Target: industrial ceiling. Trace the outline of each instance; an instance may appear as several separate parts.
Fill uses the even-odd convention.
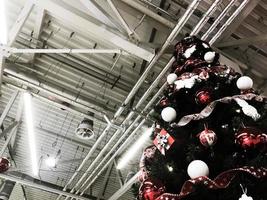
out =
[[[1,46],[0,57],[1,76],[0,121],[2,125],[0,135],[1,155],[10,158],[12,166],[7,172],[0,174],[1,181],[10,180],[16,182],[10,198],[15,200],[22,199],[28,200],[99,199],[113,200],[118,199],[135,199],[130,186],[137,181],[138,164],[142,149],[138,150],[133,158],[123,169],[117,169],[117,165],[126,151],[152,123],[150,116],[154,105],[158,100],[165,85],[166,73],[172,64],[172,50],[175,43],[187,33],[196,35],[212,43],[213,47],[223,55],[222,59],[253,78],[255,88],[266,94],[267,70],[265,63],[267,63],[267,0],[45,0],[5,0],[8,39],[7,44]],[[30,92],[33,98],[33,124],[36,141],[36,152],[38,164],[38,176],[33,176],[32,171],[25,116],[22,97],[25,91]],[[74,132],[85,117],[93,122],[94,136],[88,139],[79,138]],[[44,161],[49,157],[57,157],[56,167],[48,167]]]

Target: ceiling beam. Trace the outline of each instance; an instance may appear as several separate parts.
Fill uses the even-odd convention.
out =
[[[17,36],[20,32],[20,31],[28,17],[29,16],[34,5],[32,1],[30,0],[28,0],[25,4],[23,8],[17,18],[17,19],[9,32],[8,42],[7,44],[8,46],[12,46],[12,45],[15,41]]]
[[[28,0],[25,4],[23,8],[17,18],[10,31],[9,32],[7,46],[12,46],[16,39],[16,38],[24,24],[29,15],[30,14],[33,7],[33,4],[31,0]],[[2,83],[4,66],[5,62],[5,59],[1,53],[0,51],[0,89],[1,91],[1,87]]]
[[[59,186],[55,185],[45,182],[32,178],[31,177],[32,181],[28,180],[27,180],[29,176],[21,174],[21,177],[4,174],[0,173],[0,178],[7,180],[9,180],[25,186],[27,186],[45,191],[56,194],[60,194],[64,196],[69,196],[78,200],[94,200],[97,198],[93,197],[83,197],[63,191],[61,189]],[[20,174],[19,172],[16,173]]]
[[[74,12],[73,12],[71,8],[67,8],[66,5],[61,2],[57,1],[57,3],[51,0],[41,1],[43,0],[32,0],[36,5],[43,8],[49,12],[49,14],[65,22],[79,30],[88,35],[89,34],[93,35],[98,38],[124,50],[129,53],[145,60],[151,61],[155,53],[151,51],[138,46],[128,41],[128,39],[118,33],[112,32],[102,25],[98,25],[81,16]]]
[[[119,198],[126,192],[130,189],[132,185],[138,181],[138,176],[141,174],[138,172],[128,181],[117,191],[107,200],[117,200]]]
[[[226,41],[231,35],[231,34],[235,32],[236,30],[240,25],[253,10],[258,4],[261,1],[259,0],[252,0],[254,1],[249,1],[244,9],[238,15],[226,29],[222,35],[218,38],[216,42],[218,43],[222,41]]]
[[[120,27],[113,21],[111,16],[107,13],[93,0],[80,0],[81,3],[87,8],[90,13],[90,15],[93,15],[94,17],[102,22],[107,25],[114,28],[119,28],[120,31]]]
[[[267,34],[263,34],[263,35],[256,36],[244,38],[236,40],[224,42],[218,43],[220,44],[214,45],[218,48],[226,48],[230,47],[233,48],[231,47],[245,46],[259,44],[267,43]]]
[[[99,191],[97,198],[97,200],[99,200],[104,196],[105,190],[106,190],[109,179],[110,176],[112,171],[113,165],[113,163],[111,163],[106,171],[106,173],[104,177],[104,179],[102,183],[102,185]]]
[[[33,38],[36,39],[33,46],[34,50],[37,46],[37,41],[39,40],[43,25],[43,23],[45,15],[45,10],[42,8],[37,8],[37,15],[35,21],[34,29],[33,34]],[[36,55],[37,54],[32,54],[30,58],[30,62],[33,63],[34,63],[34,62]]]

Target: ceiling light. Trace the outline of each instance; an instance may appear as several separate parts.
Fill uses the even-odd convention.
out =
[[[0,44],[6,44],[7,42],[7,32],[6,17],[6,11],[5,0],[0,0],[0,25],[1,29],[0,34]]]
[[[76,136],[81,139],[86,140],[93,138],[94,134],[93,129],[93,121],[88,119],[84,119],[78,126],[76,130]]]
[[[133,158],[136,153],[140,151],[140,150],[143,146],[148,140],[153,132],[153,127],[149,128],[143,133],[142,134],[138,139],[130,148],[122,157],[119,162],[117,166],[117,169],[121,169],[126,166],[129,161]]]
[[[55,157],[50,156],[46,158],[45,163],[47,166],[52,168],[56,167],[56,163],[57,161]]]
[[[24,98],[24,109],[26,124],[28,133],[28,137],[30,152],[31,161],[32,167],[33,175],[37,176],[38,174],[38,166],[36,149],[35,136],[33,123],[33,119],[32,102],[32,97],[30,93],[26,92],[25,92],[23,96]]]

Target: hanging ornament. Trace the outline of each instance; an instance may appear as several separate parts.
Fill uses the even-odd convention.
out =
[[[247,188],[243,189],[245,188],[240,184],[241,187],[243,192],[242,196],[238,199],[241,200],[253,200],[253,198],[249,196],[247,196]]]
[[[196,103],[200,104],[205,105],[209,104],[212,100],[211,93],[209,90],[200,90],[202,91],[198,91],[195,96],[195,99]]]
[[[258,147],[264,150],[265,149],[266,151],[267,141],[267,134],[256,128],[252,127],[243,127],[245,128],[241,128],[235,135],[235,143],[241,146],[242,148],[247,149],[251,149],[257,147]]]
[[[171,122],[175,120],[177,115],[176,110],[174,108],[170,107],[167,107],[163,109],[161,113],[161,115],[162,119],[166,122]]]
[[[209,169],[206,163],[200,160],[195,160],[193,161],[188,165],[187,172],[191,179],[192,179],[203,176],[208,176],[209,174]]]
[[[248,90],[252,88],[253,86],[253,81],[250,77],[246,76],[243,76],[239,78],[236,83],[237,87],[241,90]]]
[[[216,54],[215,52],[211,51],[207,52],[206,52],[204,56],[204,60],[208,63],[212,63],[214,61]]]
[[[139,195],[140,199],[145,200],[154,200],[158,197],[163,193],[165,192],[165,188],[163,184],[159,181],[152,180],[154,181],[147,179],[149,180],[144,181],[141,187],[140,186]]]
[[[164,107],[168,106],[170,102],[169,103],[169,99],[165,97],[166,98],[161,99],[160,102],[160,106]]]
[[[165,155],[165,151],[169,149],[174,142],[175,141],[172,136],[170,136],[168,132],[164,129],[162,129],[158,135],[156,137],[153,142],[155,145],[163,155]]]
[[[177,75],[174,73],[172,73],[167,76],[167,80],[168,84],[173,84],[176,79],[177,79]]]
[[[198,134],[200,143],[204,146],[207,147],[213,146],[216,142],[217,140],[217,136],[214,131],[210,130],[206,127],[205,128],[202,132]]]
[[[10,163],[8,159],[4,157],[3,157],[1,158],[0,159],[0,173],[2,173],[6,171],[10,168]]]

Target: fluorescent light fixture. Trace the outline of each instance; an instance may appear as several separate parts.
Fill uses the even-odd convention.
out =
[[[53,157],[50,156],[46,158],[45,163],[48,167],[54,168],[56,165],[56,163],[57,161],[55,157]]]
[[[119,162],[117,166],[117,169],[121,169],[125,167],[129,161],[133,158],[136,153],[140,151],[140,150],[143,146],[146,143],[153,132],[153,128],[151,127],[147,129],[141,136],[130,148],[122,157]]]
[[[2,44],[6,44],[7,42],[7,31],[6,16],[6,11],[5,0],[0,0],[0,25],[1,29],[0,34],[0,43]]]
[[[28,138],[30,151],[31,160],[33,175],[36,176],[38,175],[38,165],[36,149],[36,143],[34,130],[33,119],[32,100],[32,96],[30,93],[26,92],[25,91],[23,98],[24,96],[24,110],[26,122],[28,134]]]

